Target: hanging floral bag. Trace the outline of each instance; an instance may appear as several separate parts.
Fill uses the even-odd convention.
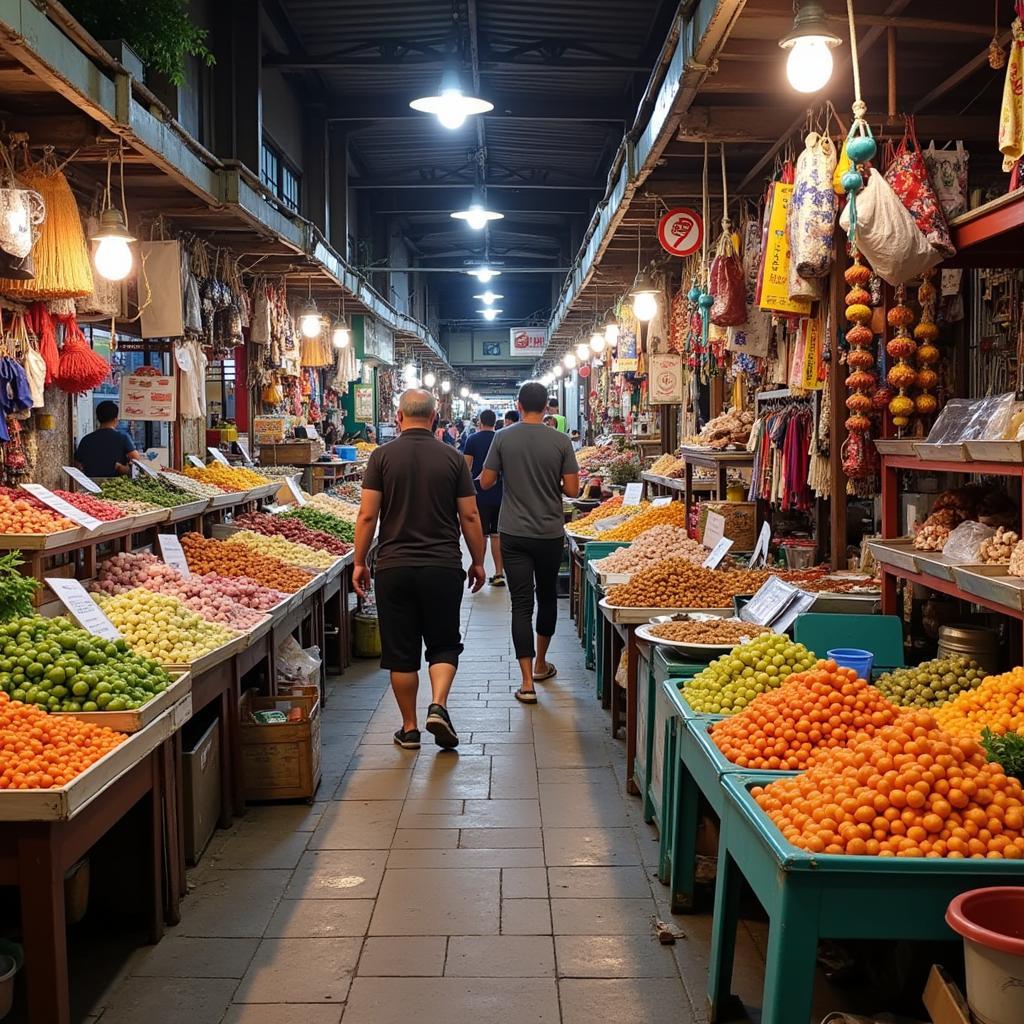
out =
[[[819,278],[827,275],[832,264],[835,220],[837,200],[832,187],[832,178],[836,165],[835,149],[829,136],[812,132],[806,137],[804,150],[800,155],[795,166],[793,195],[791,201],[788,222],[793,263],[799,276],[804,279]]]
[[[923,151],[924,160],[929,173],[931,182],[943,211],[949,220],[968,211],[968,176],[969,154],[959,139],[953,149],[937,149],[934,140],[930,142],[929,147]]]
[[[944,213],[929,179],[927,167],[915,133],[913,117],[907,117],[905,134],[896,150],[894,158],[885,171],[885,179],[910,213],[919,229],[934,249],[944,258],[950,258],[956,254]]]
[[[742,263],[733,245],[731,231],[726,220],[710,270],[710,289],[714,299],[710,315],[711,322],[717,326],[726,327],[741,325],[747,321],[746,298],[746,282]]]

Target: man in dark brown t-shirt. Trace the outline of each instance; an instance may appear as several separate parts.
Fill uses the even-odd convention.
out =
[[[366,561],[379,518],[380,524],[374,583],[382,646],[381,667],[390,670],[392,687],[403,718],[402,728],[395,733],[394,742],[406,749],[420,748],[416,701],[421,654],[425,644],[433,697],[425,723],[441,748],[457,747],[459,740],[445,705],[462,649],[459,619],[464,573],[459,537],[464,536],[472,561],[468,574],[468,586],[475,594],[484,583],[484,544],[474,486],[465,462],[457,449],[439,442],[431,432],[437,409],[432,393],[411,388],[401,395],[397,417],[400,437],[372,452],[363,477],[361,506],[355,529],[354,588],[364,598],[370,581]]]

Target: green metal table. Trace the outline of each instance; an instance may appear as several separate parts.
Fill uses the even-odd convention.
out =
[[[1024,861],[921,859],[809,854],[788,843],[749,793],[749,788],[766,781],[752,773],[735,772],[720,777],[723,807],[708,983],[711,1022],[730,1019],[737,1002],[730,994],[742,879],[747,881],[768,916],[770,923],[761,1016],[761,1024],[802,1024],[810,1019],[818,939],[863,939],[952,940],[956,937],[944,922],[945,909],[954,896],[970,889],[987,886],[1024,884]]]

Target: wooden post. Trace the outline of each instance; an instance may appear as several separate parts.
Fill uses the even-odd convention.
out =
[[[896,85],[897,81],[896,74],[897,63],[896,40],[896,29],[890,26],[886,29],[887,49],[887,83],[888,117],[890,122],[896,118],[897,112]]]

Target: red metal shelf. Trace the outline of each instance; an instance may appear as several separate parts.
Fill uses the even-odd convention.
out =
[[[967,593],[953,583],[930,575],[903,569],[903,568],[883,563],[881,567],[883,574],[901,578],[977,606],[1024,621],[1024,613],[999,603]]]
[[[960,462],[935,461],[923,460],[916,456],[894,455],[881,456],[883,469],[887,468],[925,472],[944,472],[964,474],[998,475],[1024,478],[1024,465],[1011,463],[972,461]]]
[[[998,239],[1005,245],[1015,240],[999,238],[1001,236],[1024,227],[1024,189],[1019,189],[1013,193],[1002,196],[971,212],[969,219],[955,226],[953,230],[953,242],[958,251],[984,246]],[[959,262],[970,264],[972,254],[968,251]]]

